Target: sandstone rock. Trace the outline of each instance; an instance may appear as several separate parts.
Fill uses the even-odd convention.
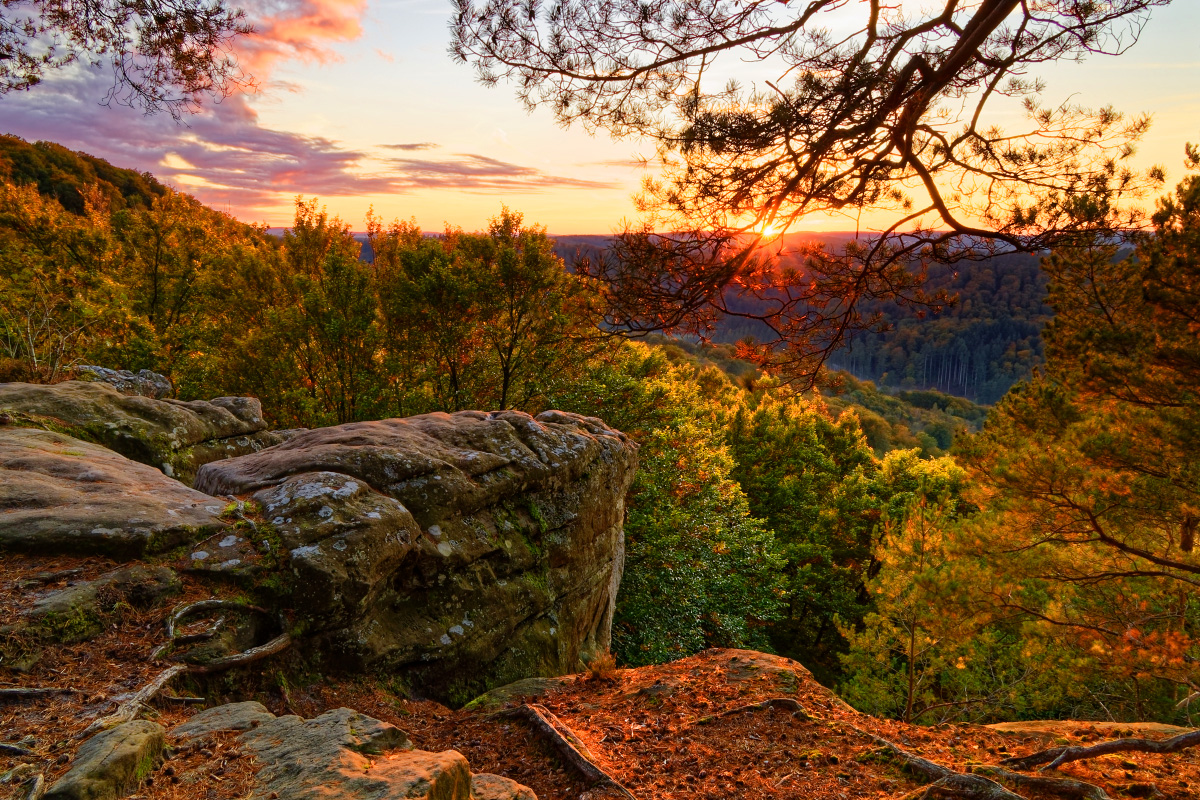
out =
[[[170,732],[173,738],[183,740],[199,738],[218,731],[248,731],[277,718],[260,703],[255,701],[247,701],[222,705],[201,711],[185,722],[173,727]]]
[[[117,389],[121,394],[159,399],[169,397],[174,394],[174,388],[169,379],[160,374],[144,369],[135,374],[128,370],[115,370],[98,366],[85,365],[76,368],[80,374],[79,379],[83,381],[96,381],[106,383]]]
[[[45,795],[45,800],[106,800],[122,797],[138,785],[155,767],[165,745],[164,729],[161,725],[147,720],[134,720],[95,735],[80,747],[68,772],[53,785]]]
[[[206,464],[197,474],[196,487],[213,494],[252,494],[289,554],[298,587],[290,604],[345,667],[371,666],[398,671],[416,691],[460,704],[491,687],[533,675],[556,675],[579,670],[587,657],[608,647],[612,612],[623,565],[623,497],[633,477],[637,445],[598,420],[551,411],[534,418],[519,412],[463,412],[350,424],[303,432],[282,444],[252,455]]]
[[[208,461],[254,452],[283,441],[282,435],[266,431],[259,401],[253,398],[217,398],[211,401],[182,401],[123,394],[107,382],[70,381],[51,385],[16,383],[0,384],[0,409],[20,424],[57,430],[81,439],[97,442],[135,461],[157,467],[168,475],[189,483],[200,465]]]
[[[578,678],[574,674],[555,677],[533,677],[520,680],[495,688],[476,698],[465,707],[472,710],[483,710],[500,707],[510,702],[526,699],[543,697],[561,686],[574,682]]]
[[[63,642],[81,641],[97,634],[102,628],[102,617],[121,601],[142,609],[151,606],[167,595],[178,592],[182,585],[178,577],[170,568],[137,565],[112,571],[94,580],[81,582],[38,598],[27,613],[28,618]]]
[[[220,529],[222,501],[190,489],[150,467],[132,461],[101,446],[50,431],[7,427],[0,428],[0,547],[29,551],[78,554],[98,553],[118,557],[132,557],[145,553],[162,551]]]
[[[274,796],[291,800],[327,800],[332,797],[346,800],[396,798],[427,798],[431,800],[469,800],[470,776],[466,759],[454,750],[436,754],[413,750],[407,736],[394,726],[342,707],[307,721],[292,715],[268,721],[238,737],[261,765],[256,780],[255,798]]]
[[[536,794],[530,788],[505,777],[483,773],[473,775],[471,781],[471,800],[537,800]]]

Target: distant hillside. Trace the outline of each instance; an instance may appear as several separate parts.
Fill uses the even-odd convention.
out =
[[[1023,254],[952,265],[934,264],[929,268],[929,289],[944,289],[959,299],[940,313],[919,317],[917,310],[890,303],[865,304],[865,313],[881,312],[889,328],[885,332],[860,334],[830,360],[830,367],[876,383],[882,390],[933,390],[985,404],[995,403],[1017,381],[1027,378],[1043,358],[1040,331],[1053,312],[1044,302],[1047,281],[1039,268],[1040,256]],[[556,252],[570,264],[580,255],[594,257],[602,253],[612,237],[602,236],[558,236]],[[761,339],[769,335],[764,325],[743,319],[720,322],[713,341],[728,344],[748,337]],[[834,248],[852,237],[849,233],[796,234],[787,238],[788,246],[819,239]],[[739,307],[753,311],[753,305],[741,300]]]
[[[18,185],[36,184],[41,195],[55,197],[67,211],[82,215],[85,207],[84,194],[85,186],[96,185],[114,210],[127,207],[150,207],[154,197],[165,195],[167,188],[148,173],[115,167],[106,161],[81,152],[73,151],[53,142],[29,143],[17,136],[0,134],[0,180],[8,180]]]
[[[883,391],[868,381],[862,381],[847,373],[835,375],[836,387],[822,392],[826,404],[835,416],[844,410],[852,410],[857,414],[868,443],[879,457],[894,449],[920,448],[926,455],[937,455],[949,450],[957,434],[965,431],[974,432],[979,430],[987,414],[987,408],[964,398],[933,390]],[[737,384],[750,391],[757,391],[774,384],[763,378],[754,365],[736,358],[730,343],[708,345],[652,334],[644,340],[649,344],[660,347],[667,358],[674,362],[688,361],[703,366],[714,366],[722,370]]]

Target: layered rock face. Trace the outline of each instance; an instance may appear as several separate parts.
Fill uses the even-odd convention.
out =
[[[132,461],[101,446],[50,431],[0,426],[0,546],[28,551],[100,554],[126,559],[173,547],[209,534],[225,525],[219,517],[223,501],[190,489],[149,466]]]
[[[286,442],[256,454],[205,465],[197,475],[196,488],[214,494],[250,495],[289,553],[295,579],[294,609],[344,664],[396,669],[424,691],[454,702],[464,702],[487,688],[532,675],[554,675],[577,670],[592,654],[607,649],[614,603],[623,565],[623,497],[635,473],[636,445],[598,420],[550,411],[535,419],[519,412],[460,412],[344,425],[300,433]]]
[[[275,604],[308,653],[323,653],[328,667],[391,670],[416,693],[456,703],[517,679],[577,672],[593,654],[606,650],[623,562],[624,496],[634,476],[637,445],[596,419],[549,411],[534,418],[519,412],[435,414],[279,434],[265,431],[258,401],[244,397],[185,403],[122,393],[105,382],[67,382],[55,385],[0,384],[0,548],[68,554],[99,554],[243,582],[259,604]],[[177,480],[196,472],[192,489]]]
[[[81,439],[98,443],[132,460],[158,468],[168,476],[190,484],[199,466],[210,461],[250,453],[283,441],[287,434],[267,431],[258,399],[228,396],[207,401],[182,401],[127,394],[105,381],[91,380],[45,385],[18,383],[0,383],[0,411],[19,424],[47,428]]]

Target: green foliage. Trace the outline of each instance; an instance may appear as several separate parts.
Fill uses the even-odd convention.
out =
[[[424,237],[415,225],[395,222],[385,230],[377,218],[369,218],[369,232],[380,289],[380,307],[391,349],[389,360],[397,406],[431,405],[440,409],[537,407],[553,384],[570,379],[603,341],[595,330],[599,318],[589,285],[567,272],[544,228],[524,226],[522,215],[504,207],[483,235],[449,229],[440,239]],[[423,395],[404,397],[399,387],[421,386]]]
[[[68,211],[77,215],[86,215],[90,195],[97,191],[107,206],[115,209],[132,208],[150,208],[155,198],[166,196],[170,190],[148,174],[116,167],[101,159],[49,142],[28,143],[19,137],[5,134],[0,136],[0,179],[18,186],[33,185],[42,196],[56,200]]]
[[[629,434],[641,445],[639,470],[627,499],[626,562],[613,631],[615,653],[625,664],[640,665],[678,658],[712,646],[766,647],[763,625],[777,616],[781,605],[781,566],[770,531],[750,514],[747,496],[731,477],[733,463],[728,450],[721,442],[728,407],[736,400],[737,390],[717,370],[670,364],[661,354],[642,345],[627,344],[612,363],[598,365],[573,387],[549,398],[557,408],[597,416]]]
[[[1056,319],[1046,332],[1048,359],[1045,372],[1013,390],[995,409],[983,431],[962,449],[1000,522],[986,529],[979,543],[1006,576],[990,597],[997,607],[1038,621],[1037,634],[1075,656],[1089,686],[1123,687],[1103,704],[1115,716],[1172,719],[1175,701],[1191,691],[1194,661],[1200,654],[1194,591],[1200,567],[1194,541],[1200,514],[1195,498],[1200,495],[1200,346],[1195,309],[1200,308],[1200,177],[1192,176],[1159,205],[1156,234],[1142,239],[1134,253],[1121,253],[1103,243],[1088,249],[1057,253],[1045,262]]]
[[[796,658],[825,673],[835,660],[833,654],[841,643],[834,625],[835,616],[861,620],[869,598],[863,593],[863,580],[871,562],[874,533],[881,515],[873,481],[878,466],[851,412],[833,420],[819,400],[777,399],[769,395],[758,400],[756,406],[737,409],[726,434],[736,465],[733,475],[750,499],[751,513],[762,518],[775,533],[786,562],[788,614],[771,628],[771,642],[779,652]]]

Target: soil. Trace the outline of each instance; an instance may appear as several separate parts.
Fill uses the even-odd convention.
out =
[[[1151,726],[1108,725],[1076,721],[997,727],[962,725],[921,727],[859,714],[818,683],[796,662],[751,651],[712,650],[669,664],[590,675],[553,687],[546,696],[513,700],[538,703],[574,731],[597,763],[640,800],[697,800],[742,797],[848,800],[904,797],[925,784],[882,755],[874,734],[926,759],[959,771],[1059,744],[1088,744],[1123,735],[1169,736]],[[205,707],[238,700],[257,699],[275,713],[311,716],[343,705],[397,725],[423,750],[456,749],[468,758],[473,772],[494,772],[530,786],[544,800],[599,797],[527,723],[497,707],[463,711],[397,694],[386,677],[320,675],[288,654],[235,673],[176,682],[144,714],[170,728]],[[0,687],[57,687],[68,692],[17,700],[0,700],[0,741],[32,750],[33,756],[0,757],[0,798],[25,798],[28,788],[20,782],[42,772],[49,784],[66,771],[84,729],[161,672],[170,662],[150,662],[150,654],[163,642],[164,620],[174,605],[213,596],[213,586],[184,577],[184,591],[154,609],[125,608],[107,617],[101,634],[79,644],[58,644],[11,631],[0,633]],[[256,766],[230,733],[193,747],[175,748],[133,797],[168,800],[239,800],[252,794]],[[1185,751],[1174,755],[1124,754],[1068,764],[1046,775],[1072,778],[1101,786],[1113,800],[1128,796],[1189,800],[1200,796],[1200,751]],[[0,627],[18,620],[36,596],[114,568],[106,559],[45,558],[4,554],[0,559]],[[782,708],[748,709],[753,703],[782,696],[799,702],[804,714]],[[229,585],[216,593],[235,597],[237,588]],[[1040,796],[1019,788],[1018,794],[1036,800]]]

